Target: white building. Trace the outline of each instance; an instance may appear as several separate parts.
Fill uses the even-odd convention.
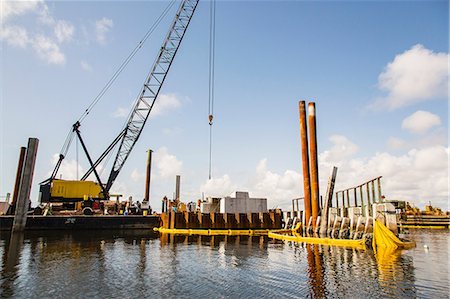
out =
[[[248,192],[235,191],[231,196],[229,196],[222,198],[208,198],[207,202],[201,203],[200,209],[202,213],[220,212],[221,213],[251,213],[268,212],[267,207],[267,198],[250,198]]]

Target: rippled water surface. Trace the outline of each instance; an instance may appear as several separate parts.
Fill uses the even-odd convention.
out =
[[[409,237],[417,242],[417,248],[402,252],[374,252],[315,245],[309,245],[270,240],[265,237],[227,236],[181,236],[165,235],[160,237],[146,232],[37,232],[11,236],[2,232],[0,239],[1,270],[0,275],[0,297],[34,298],[39,297],[78,298],[94,297],[133,298],[143,297],[188,298],[268,298],[272,297],[287,298],[319,297],[360,298],[368,297],[401,298],[448,298],[450,293],[449,282],[449,251],[450,235],[448,230],[411,230]]]

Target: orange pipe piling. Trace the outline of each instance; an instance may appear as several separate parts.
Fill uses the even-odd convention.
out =
[[[308,142],[306,118],[306,114],[305,101],[299,101],[300,128],[301,145],[302,153],[302,166],[303,170],[304,192],[304,198],[305,220],[305,226],[309,221],[310,217],[312,213],[311,208],[311,195],[310,176],[309,161]]]
[[[310,158],[311,192],[311,206],[313,221],[313,226],[315,230],[317,218],[319,214],[320,205],[319,190],[319,180],[318,167],[317,144],[316,119],[315,103],[311,101],[308,105],[308,116],[309,136],[310,140],[309,147],[310,153],[309,158]]]

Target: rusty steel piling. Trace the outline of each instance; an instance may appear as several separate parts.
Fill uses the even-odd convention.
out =
[[[175,200],[178,201],[180,200],[180,183],[181,177],[180,175],[176,175],[176,185]]]
[[[305,221],[304,225],[307,225],[312,214],[311,205],[311,191],[310,176],[309,161],[308,140],[308,136],[306,118],[306,112],[305,101],[299,101],[300,130],[300,135],[302,154],[303,183],[304,187],[304,203],[305,217]]]
[[[145,191],[144,201],[149,201],[150,191],[151,170],[152,156],[152,151],[150,148],[147,152],[147,159],[146,172]]]
[[[11,211],[14,213],[18,196],[20,184],[20,181],[22,174],[24,162],[26,151],[26,147],[21,147],[19,157],[18,166],[16,174],[14,189],[13,194],[11,205]]]
[[[316,119],[316,111],[314,102],[310,102],[308,105],[308,119],[309,135],[310,165],[311,187],[311,206],[313,221],[312,221],[314,229],[316,226],[317,218],[319,214],[320,199],[319,190],[319,180],[318,167],[317,144]]]
[[[329,208],[331,207],[332,203],[332,198],[334,191],[334,187],[336,179],[337,173],[337,167],[333,166],[332,173],[329,179],[328,183],[326,196],[323,209],[322,211],[320,229],[320,234],[322,235],[326,235],[328,226]]]
[[[16,205],[15,215],[12,228],[13,232],[18,231],[23,231],[25,228],[30,199],[30,195],[37,153],[39,141],[37,138],[29,138],[22,172],[17,200]]]

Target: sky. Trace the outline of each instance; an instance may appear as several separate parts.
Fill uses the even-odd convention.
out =
[[[215,91],[213,136],[212,179],[208,179],[209,155],[208,94],[210,1],[200,1],[144,131],[110,192],[139,200],[143,199],[147,149],[153,149],[151,205],[160,211],[162,196],[173,197],[176,174],[181,175],[181,201],[195,201],[203,196],[225,196],[234,191],[250,191],[250,196],[268,198],[268,208],[290,209],[291,199],[303,196],[298,106],[299,99],[316,103],[320,193],[325,196],[327,181],[333,166],[339,167],[335,190],[351,187],[382,175],[382,192],[386,199],[408,201],[421,208],[429,202],[444,209],[449,209],[449,174],[448,113],[449,1],[218,1],[216,7]],[[0,148],[0,200],[13,189],[20,146],[26,146],[29,136],[40,139],[31,197],[34,204],[38,202],[39,183],[49,177],[56,163],[58,154],[73,123],[77,120],[169,3],[161,1],[1,1]],[[124,71],[82,124],[80,130],[91,155],[96,158],[120,132],[163,41],[178,5],[178,1]],[[77,179],[89,167],[79,145],[74,142],[57,175],[64,179]],[[105,181],[112,166],[112,157],[107,165],[101,165],[101,176]]]

